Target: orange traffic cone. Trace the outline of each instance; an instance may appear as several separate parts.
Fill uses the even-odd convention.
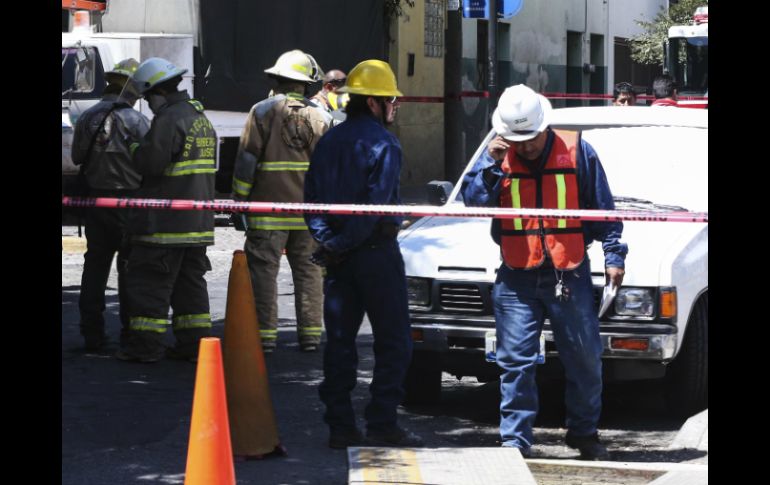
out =
[[[224,367],[233,454],[238,458],[259,459],[271,455],[285,454],[285,450],[280,442],[269,390],[267,372],[258,326],[255,302],[245,253],[240,250],[235,250],[229,279],[224,330]]]
[[[229,429],[220,339],[216,338],[202,338],[200,342],[195,384],[191,426],[185,480],[185,485],[235,485],[235,477]]]

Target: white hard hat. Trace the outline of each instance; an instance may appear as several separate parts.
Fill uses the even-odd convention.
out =
[[[510,141],[526,141],[534,138],[548,126],[550,114],[552,108],[549,100],[525,85],[520,84],[507,88],[500,97],[497,108],[492,115],[492,125],[497,134]]]
[[[140,93],[145,93],[153,87],[161,83],[186,73],[188,69],[182,69],[178,68],[171,62],[162,58],[155,57],[144,60],[138,67],[132,76],[135,84]]]
[[[285,78],[305,82],[314,82],[314,76],[317,70],[315,65],[306,54],[300,50],[296,49],[284,53],[278,58],[274,66],[264,70],[264,72]]]

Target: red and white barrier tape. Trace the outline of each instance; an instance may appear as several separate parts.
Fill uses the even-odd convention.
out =
[[[195,200],[149,199],[121,198],[86,198],[62,196],[62,205],[73,207],[130,208],[179,210],[212,210],[226,212],[268,213],[281,214],[294,214],[313,213],[313,214],[426,216],[451,217],[487,217],[503,219],[524,218],[575,219],[590,221],[638,221],[661,222],[708,222],[708,212],[656,212],[646,211],[604,210],[523,209],[480,207],[415,205],[411,206],[335,204],[285,203],[261,202],[241,202],[226,200],[215,200],[209,201]]]
[[[403,96],[399,97],[399,102],[434,103],[442,103],[449,100],[459,100],[463,98],[491,98],[489,91],[464,91],[455,95],[439,96]],[[575,93],[549,92],[543,92],[542,95],[549,99],[570,100],[609,100],[613,99],[613,94]],[[697,101],[707,103],[708,98],[700,96],[683,96],[679,95],[678,100],[683,101]],[[656,99],[652,95],[638,94],[637,99],[643,101],[652,100]],[[493,97],[498,98],[499,94]]]

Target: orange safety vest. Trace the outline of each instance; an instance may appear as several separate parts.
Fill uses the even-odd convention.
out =
[[[508,151],[501,167],[506,176],[502,183],[499,201],[501,207],[524,208],[580,209],[577,178],[577,147],[579,143],[579,132],[554,130],[555,135],[548,159],[541,173],[535,175],[519,160],[513,148]],[[573,219],[518,218],[501,220],[501,250],[505,264],[514,269],[529,269],[541,266],[545,259],[543,240],[555,268],[561,270],[571,270],[580,265],[585,256],[585,246],[581,221]]]

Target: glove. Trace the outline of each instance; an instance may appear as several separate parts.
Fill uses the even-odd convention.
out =
[[[334,266],[339,264],[344,261],[346,256],[342,253],[334,252],[323,246],[321,246],[310,256],[310,261],[315,264],[322,267]]]
[[[231,221],[234,227],[238,231],[246,231],[248,227],[246,216],[244,213],[236,212],[231,214]]]

